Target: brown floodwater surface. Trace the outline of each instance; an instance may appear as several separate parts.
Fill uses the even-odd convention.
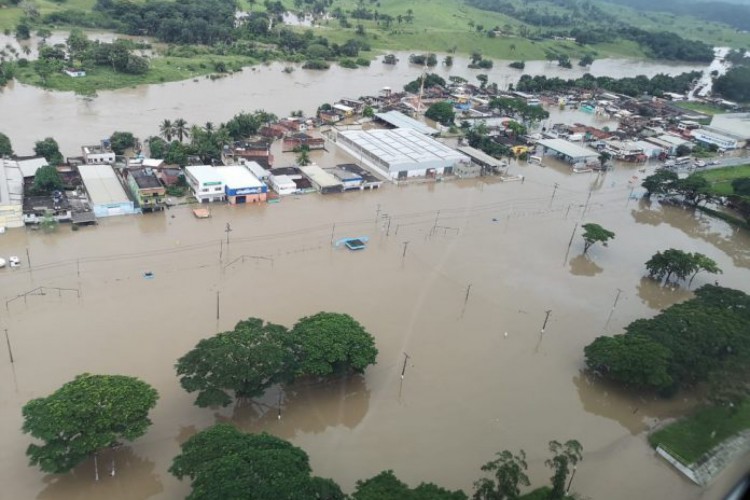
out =
[[[688,290],[666,290],[643,278],[645,261],[656,251],[672,247],[703,252],[721,266],[720,284],[749,291],[748,233],[679,209],[629,199],[633,169],[625,165],[605,174],[570,175],[562,169],[514,164],[510,168],[526,176],[525,183],[501,183],[486,179],[384,187],[381,191],[287,197],[280,204],[241,207],[211,206],[212,218],[197,221],[187,206],[157,214],[112,218],[75,232],[62,225],[54,234],[13,229],[0,236],[0,256],[22,255],[23,268],[0,270],[0,328],[7,328],[16,362],[11,365],[4,347],[0,356],[0,477],[2,498],[98,499],[181,498],[190,490],[166,472],[182,441],[212,423],[229,421],[246,431],[267,431],[292,441],[309,453],[315,474],[333,478],[350,492],[355,482],[389,468],[412,486],[424,480],[470,491],[482,465],[501,449],[526,450],[533,485],[545,484],[551,474],[544,465],[548,440],[578,439],[586,449],[572,488],[592,499],[716,499],[740,471],[735,467],[706,492],[682,478],[650,450],[645,433],[656,424],[684,413],[696,403],[688,394],[668,401],[639,397],[598,383],[582,372],[583,347],[601,333],[619,334],[628,323],[690,296]],[[263,398],[219,409],[199,409],[180,387],[172,365],[197,342],[251,315],[290,326],[299,318],[323,310],[350,313],[375,336],[379,361],[362,376],[325,383],[270,389]],[[93,482],[93,462],[87,461],[70,474],[55,477],[28,466],[24,452],[31,439],[21,433],[21,407],[32,398],[46,395],[81,372],[126,374],[140,377],[158,389],[160,397],[147,435],[100,459],[101,481]],[[584,258],[580,230],[567,248],[576,223],[597,222],[617,233],[607,248],[596,244]],[[359,253],[331,247],[331,240],[347,236],[370,236],[369,245]],[[692,288],[714,281],[714,276],[698,275]],[[540,333],[546,310],[552,310],[544,335]],[[405,353],[410,355],[403,382],[400,377]]]

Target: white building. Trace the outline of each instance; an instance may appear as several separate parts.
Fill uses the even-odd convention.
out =
[[[238,166],[224,166],[215,168],[223,179],[226,197],[228,202],[233,205],[237,204],[261,202],[266,201],[267,193],[267,186],[258,179],[246,167],[237,165]]]
[[[269,172],[258,163],[254,161],[248,161],[244,158],[240,160],[240,164],[248,170],[258,179],[262,181],[267,180],[269,176]]]
[[[403,129],[360,131],[340,131],[337,136],[337,144],[355,158],[366,164],[387,178],[396,179],[404,179],[414,177],[451,174],[455,165],[461,163],[470,164],[470,158],[435,140],[408,128]]]
[[[296,184],[291,177],[284,175],[270,175],[268,178],[268,182],[270,183],[271,187],[275,192],[281,196],[290,195],[296,193],[298,189]]]
[[[225,184],[222,175],[213,167],[209,165],[202,165],[198,166],[189,166],[185,168],[185,178],[199,203],[205,203],[223,201],[225,197]]]
[[[115,154],[111,149],[103,147],[102,145],[98,145],[94,146],[83,146],[82,149],[84,160],[87,165],[107,164],[111,165],[115,163]]]
[[[728,150],[736,149],[741,147],[739,138],[722,133],[710,127],[704,127],[706,128],[696,129],[691,132],[692,137],[696,140],[702,143],[716,146],[721,149]]]
[[[316,165],[299,166],[300,171],[307,177],[321,194],[326,194],[339,192],[343,192],[343,184],[333,175]]]
[[[15,228],[24,226],[23,211],[23,190],[24,182],[22,172],[16,161],[4,158],[0,158],[0,228]]]
[[[92,205],[93,210],[96,217],[103,217],[133,214],[137,212],[133,201],[128,196],[123,186],[120,182],[113,168],[109,165],[80,165],[78,169]]]

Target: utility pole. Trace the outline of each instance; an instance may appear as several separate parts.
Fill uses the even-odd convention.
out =
[[[545,319],[540,333],[544,334],[551,312],[551,310],[547,310],[546,313]]]
[[[572,242],[575,236],[577,230],[578,224],[578,222],[576,222],[567,248],[563,264],[564,267],[566,265],[569,254],[570,249],[572,245]]]
[[[605,323],[604,328],[606,329],[613,315],[615,309],[620,297],[622,290],[618,288],[616,297],[612,306],[606,322]]]
[[[592,195],[593,189],[590,189],[588,195],[583,211],[581,215],[583,216],[586,213],[590,199]]]
[[[281,412],[282,394],[281,390],[279,387],[278,396],[278,412],[277,419],[280,420],[281,418]]]
[[[216,316],[217,322],[220,318],[220,291],[217,290],[216,295]]]
[[[331,244],[333,244],[335,231],[336,226],[335,222],[332,227],[331,238]]]
[[[226,241],[228,247],[230,242],[229,238],[230,232],[232,232],[231,226],[229,222],[228,223],[227,221],[225,230],[226,236]]]
[[[566,494],[570,491],[572,483],[576,473],[577,467],[578,466],[574,466],[573,469],[568,485],[566,490]]]
[[[391,218],[392,217],[388,216],[388,220],[387,227],[386,236],[389,236],[390,229],[391,223]]]
[[[379,217],[381,209],[381,206],[378,202],[376,209],[376,218],[375,220],[376,224],[379,219]]]
[[[550,201],[549,206],[551,207],[557,190],[559,186],[559,183],[555,182],[553,188],[553,192]]]
[[[437,226],[439,218],[440,213],[440,209],[436,212],[436,216],[432,230],[431,230],[430,234],[431,236],[434,232]]]
[[[409,241],[406,241],[403,243],[404,247],[402,257],[402,264],[404,263],[405,255],[406,257],[407,250],[409,243]]]
[[[13,365],[14,361],[14,357],[13,356],[11,344],[9,338],[8,330],[7,327],[4,331],[8,350],[10,361]]]
[[[405,376],[405,372],[407,365],[408,359],[411,357],[406,353],[404,351],[404,356],[405,356],[403,365],[402,369],[401,378],[403,380]]]
[[[469,284],[467,288],[464,302],[461,314],[461,318],[464,315],[467,303],[469,299],[470,293],[473,284]]]

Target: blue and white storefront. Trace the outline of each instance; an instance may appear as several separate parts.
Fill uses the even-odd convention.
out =
[[[266,201],[268,187],[243,166],[226,166],[224,167],[216,167],[224,182],[226,199],[231,204],[253,203]]]

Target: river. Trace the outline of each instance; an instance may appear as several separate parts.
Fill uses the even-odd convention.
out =
[[[525,183],[479,179],[384,188],[378,191],[290,197],[275,205],[212,208],[212,219],[196,220],[186,206],[158,214],[113,218],[74,233],[65,225],[53,234],[13,229],[0,237],[0,255],[24,255],[24,268],[0,270],[0,328],[7,329],[16,361],[12,366],[3,347],[0,358],[0,472],[1,498],[80,499],[170,499],[184,497],[190,487],[166,472],[182,441],[214,422],[229,421],[248,431],[267,430],[307,450],[316,475],[332,477],[350,492],[355,482],[389,468],[412,486],[424,480],[469,491],[483,464],[501,449],[526,450],[533,485],[545,484],[552,473],[544,467],[548,440],[579,439],[585,451],[572,487],[587,499],[716,499],[750,461],[745,459],[704,492],[681,477],[651,451],[645,437],[650,428],[691,408],[696,403],[687,395],[668,401],[647,399],[597,383],[582,373],[583,347],[601,333],[617,334],[628,323],[690,296],[688,291],[662,289],[643,277],[645,261],[656,251],[672,247],[707,254],[724,270],[720,283],[747,291],[750,280],[750,236],[721,222],[628,198],[637,169],[621,165],[609,173],[573,175],[559,164],[546,167],[512,164],[511,172],[526,175]],[[178,384],[172,364],[201,338],[229,328],[244,317],[255,316],[290,326],[299,318],[321,310],[349,312],[375,336],[379,361],[362,376],[344,382],[286,389],[282,394],[281,419],[277,419],[277,389],[252,405],[200,410]],[[28,466],[23,452],[31,440],[21,433],[21,406],[33,397],[44,396],[83,371],[137,375],[157,388],[161,397],[147,435],[115,452],[117,473],[95,482],[90,460],[68,475],[52,476]],[[607,248],[597,246],[584,258],[579,235],[566,250],[576,222],[595,221],[617,233]],[[331,247],[332,238],[369,235],[368,249],[357,253]],[[41,286],[47,293],[5,302]],[[539,335],[546,310],[552,310],[545,334]],[[404,352],[411,356],[402,382]],[[715,278],[698,275],[694,287]],[[618,288],[623,293],[608,320]],[[216,296],[220,291],[220,320],[216,318]],[[224,230],[227,222],[232,228],[228,246]],[[109,455],[99,462],[108,471]],[[33,267],[26,265],[27,248]]]
[[[368,68],[346,69],[336,65],[325,71],[305,70],[297,65],[294,73],[283,72],[287,64],[277,63],[246,68],[242,72],[216,80],[205,78],[99,92],[97,97],[92,99],[65,92],[50,91],[14,82],[0,92],[0,109],[4,118],[0,130],[10,136],[15,152],[24,155],[32,154],[34,142],[52,135],[58,142],[65,157],[81,155],[81,145],[99,142],[117,130],[131,131],[142,139],[158,133],[159,123],[165,119],[183,118],[191,124],[219,123],[229,119],[238,112],[262,109],[284,116],[297,109],[312,114],[323,102],[332,102],[340,98],[375,94],[386,86],[397,89],[421,75],[422,68],[408,63],[408,53],[397,53],[400,62],[394,66],[383,64],[378,57]],[[457,75],[476,82],[476,75],[484,73],[502,88],[516,82],[522,73],[574,78],[586,73],[622,77],[643,74],[650,76],[660,73],[676,74],[706,67],[695,65],[624,59],[603,59],[595,61],[590,68],[565,69],[546,61],[528,61],[524,72],[507,67],[510,61],[496,61],[492,70],[469,70],[467,57],[456,56],[452,67],[438,66],[430,70],[446,78],[450,75]],[[108,39],[105,33],[89,35],[93,38]],[[63,38],[59,33],[53,35],[53,41]]]

